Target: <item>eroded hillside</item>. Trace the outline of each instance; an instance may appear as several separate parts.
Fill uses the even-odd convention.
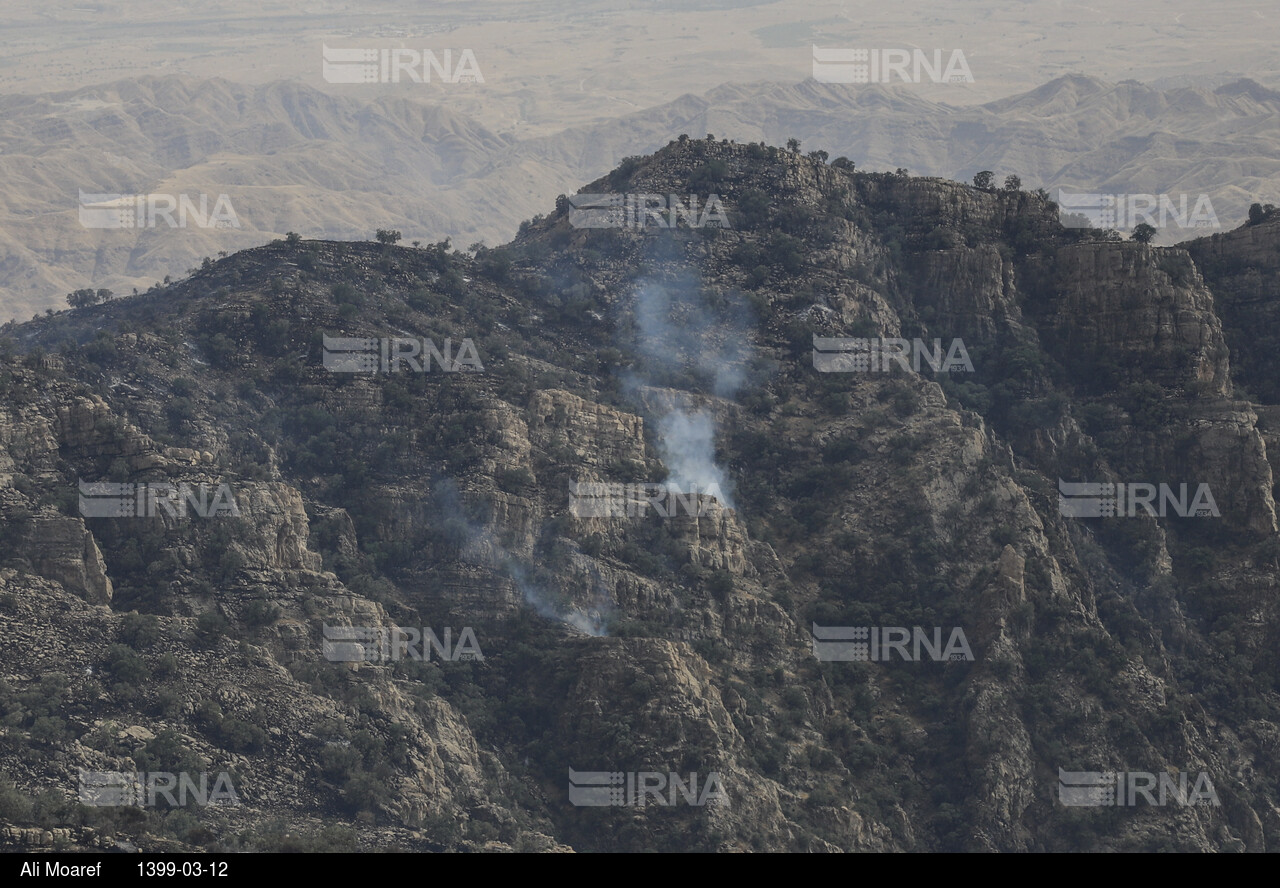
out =
[[[577,850],[1264,850],[1280,843],[1275,509],[1266,360],[1235,361],[1258,333],[1244,311],[1266,312],[1280,226],[1268,223],[1175,250],[1064,231],[1045,195],[854,170],[849,162],[768,147],[682,138],[651,157],[631,159],[583,193],[695,197],[700,221],[716,206],[730,226],[587,228],[570,198],[495,251],[287,240],[231,255],[166,288],[5,328],[0,407],[0,768],[12,782],[0,794],[10,845]],[[240,805],[98,808],[76,804],[79,771],[227,773]],[[1064,806],[1059,772],[1169,772],[1209,775],[1218,805]],[[1208,486],[1214,508],[1199,516],[1068,517],[1059,482]],[[227,485],[237,513],[86,518],[81,483]],[[969,656],[820,660],[813,626],[961,630]],[[473,632],[478,655],[339,662],[333,627],[393,627]],[[814,338],[963,343],[954,364],[825,373]],[[568,772],[652,772],[697,784],[672,804],[582,805]],[[705,493],[610,518],[571,506],[577,485],[629,484],[633,505],[667,482]],[[387,338],[428,340],[457,370],[392,362]],[[334,372],[338,346],[326,336],[363,338],[368,372]]]

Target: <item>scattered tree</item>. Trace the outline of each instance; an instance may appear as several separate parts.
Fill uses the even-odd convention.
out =
[[[978,172],[974,177],[973,182],[974,186],[981,190],[989,190],[993,187],[994,181],[994,172],[987,170]]]
[[[1266,204],[1254,203],[1249,206],[1247,225],[1256,225],[1266,221],[1276,215],[1277,207],[1272,204]]]
[[[801,144],[800,140],[793,138],[789,138],[786,143],[787,150],[797,154],[800,150]]]
[[[1021,181],[1019,177],[1011,174],[1005,177],[1003,188],[1007,191],[1019,191],[1021,188]]]
[[[99,292],[89,288],[78,289],[68,294],[66,298],[69,305],[73,308],[81,308],[93,305],[100,301]]]
[[[1133,230],[1130,237],[1132,241],[1145,244],[1150,242],[1157,232],[1156,228],[1145,222],[1140,222]]]
[[[378,229],[375,236],[378,242],[386,246],[394,245],[400,240],[402,236],[400,231],[396,230],[382,229]]]

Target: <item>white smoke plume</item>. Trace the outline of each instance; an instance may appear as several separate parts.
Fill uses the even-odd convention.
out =
[[[660,417],[657,427],[659,453],[669,472],[667,483],[676,490],[701,492],[713,484],[724,493],[729,482],[724,471],[714,460],[714,421],[710,414],[701,411],[692,413],[682,410],[674,410]]]
[[[606,595],[596,595],[601,601],[600,606],[587,611],[574,607],[559,607],[537,583],[529,578],[529,572],[519,558],[505,548],[487,528],[473,523],[466,518],[461,497],[456,484],[451,478],[438,481],[431,497],[433,509],[436,513],[455,516],[449,523],[462,539],[457,555],[462,561],[504,571],[520,590],[525,600],[540,616],[572,627],[588,635],[599,637],[607,635],[608,602]]]
[[[520,589],[526,601],[543,617],[566,624],[590,636],[597,637],[607,636],[606,617],[602,610],[595,609],[584,611],[576,607],[560,609],[550,601],[548,596],[539,588],[537,584],[529,579],[523,566],[512,556],[504,551],[506,558],[505,565],[509,574]]]
[[[625,381],[628,388],[663,384],[658,371],[685,368],[708,380],[712,395],[730,399],[745,382],[744,364],[750,353],[747,307],[739,300],[726,303],[723,310],[715,312],[694,281],[685,276],[666,284],[653,280],[644,280],[636,290],[634,305],[637,336],[634,347],[645,359]],[[647,411],[655,425],[659,453],[669,472],[668,483],[676,489],[704,491],[713,484],[723,493],[723,504],[732,508],[731,483],[726,472],[715,460],[715,422],[712,413],[666,398],[662,407]]]

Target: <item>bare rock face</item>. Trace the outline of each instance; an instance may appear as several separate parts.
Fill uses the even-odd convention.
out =
[[[1214,312],[1214,298],[1188,256],[1180,250],[1104,243],[1071,246],[1058,251],[1052,281],[1059,292],[1050,326],[1066,358],[1080,362],[1141,364],[1145,377],[1166,385],[1195,383],[1203,397],[1225,397],[1230,394],[1227,355],[1221,324]]]
[[[279,482],[250,482],[235,485],[232,492],[239,512],[234,543],[244,555],[246,567],[258,570],[319,572],[322,568],[321,557],[308,549],[309,523],[301,494],[297,489]],[[211,520],[236,520],[229,517],[218,517]]]
[[[604,405],[594,404],[568,392],[550,390],[535,392],[529,406],[529,438],[534,445],[542,448],[555,447],[569,448],[575,460],[586,466],[597,467],[628,460],[643,463],[645,458],[643,446],[643,422],[641,418]]]
[[[1273,345],[1271,333],[1280,321],[1280,305],[1275,298],[1280,288],[1280,222],[1274,220],[1187,242],[1185,247],[1214,293],[1217,312],[1221,318],[1231,351],[1232,364],[1250,390],[1270,404],[1275,402],[1278,389],[1277,379],[1280,360]]]
[[[1006,261],[994,245],[987,244],[968,249],[939,250],[924,253],[920,267],[913,269],[915,280],[913,284],[918,304],[936,307],[937,319],[929,328],[932,335],[942,339],[944,355],[952,338],[969,338],[970,342],[996,335],[1000,321],[1016,320],[1021,315],[1013,264]]]
[[[687,551],[690,562],[709,569],[726,571],[737,576],[754,576],[757,572],[749,559],[750,542],[744,528],[737,519],[735,510],[718,503],[714,497],[697,495],[698,511],[695,515],[680,513],[672,516],[672,532],[682,550]],[[679,500],[676,508],[683,509],[683,500]]]
[[[13,473],[18,470],[25,473],[38,474],[52,470],[58,446],[53,425],[49,420],[34,409],[15,409],[11,408],[0,411],[0,487],[9,487],[13,482]]]
[[[113,589],[97,544],[80,519],[55,516],[41,516],[31,519],[23,539],[21,550],[30,553],[33,568],[37,574],[60,583],[69,591],[94,604],[107,604],[111,601]]]
[[[692,795],[706,806],[676,808],[666,803],[680,791],[673,786],[664,786],[662,802],[652,797],[633,815],[655,832],[653,840],[665,846],[673,842],[680,828],[710,829],[735,835],[745,822],[766,826],[761,850],[784,845],[787,826],[781,810],[778,786],[752,776],[743,762],[747,745],[711,681],[711,676],[684,645],[648,640],[599,639],[588,642],[572,689],[559,714],[564,734],[574,738],[567,751],[571,767],[577,771],[600,770],[660,774],[664,785],[673,773],[680,777],[687,792],[692,774],[698,781]],[[649,750],[644,759],[621,762],[600,759],[598,750],[613,747],[612,733],[626,731],[635,747]],[[584,814],[607,816],[611,811],[586,809]],[[696,811],[700,816],[691,824],[689,815]],[[659,779],[652,776],[650,785],[656,787]]]
[[[116,415],[98,395],[75,399],[57,410],[55,430],[60,446],[91,458],[111,457],[128,460],[131,471],[141,471],[164,466],[164,460],[151,438]]]
[[[1049,349],[1083,385],[1096,391],[1099,385],[1113,385],[1123,393],[1100,398],[1111,411],[1093,434],[1124,442],[1110,457],[1112,477],[1121,482],[1167,483],[1176,493],[1189,484],[1188,496],[1207,483],[1226,523],[1258,539],[1275,533],[1276,523],[1270,467],[1253,412],[1233,398],[1227,342],[1212,293],[1188,254],[1180,249],[1158,249],[1134,244],[1090,243],[1060,249],[1042,286],[1052,293],[1042,332]],[[1047,466],[1060,458],[1061,447],[1043,436],[1035,446]],[[1150,425],[1157,416],[1162,425]]]
[[[1259,540],[1277,534],[1276,505],[1273,496],[1273,471],[1263,436],[1257,427],[1257,414],[1245,403],[1223,401],[1193,409],[1190,415],[1192,434],[1182,447],[1170,447],[1165,450],[1163,464],[1187,477],[1207,484],[1219,508],[1230,524],[1245,529]]]

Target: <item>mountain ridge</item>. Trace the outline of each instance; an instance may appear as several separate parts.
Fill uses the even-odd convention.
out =
[[[311,237],[358,239],[378,228],[397,228],[414,240],[500,243],[512,237],[521,222],[550,206],[555,196],[603,173],[634,153],[655,150],[680,132],[778,144],[792,137],[873,170],[904,167],[920,173],[967,180],[982,168],[1019,176],[1026,185],[1086,192],[1132,192],[1209,195],[1222,228],[1231,228],[1253,202],[1276,202],[1276,94],[1240,81],[1234,87],[1157,89],[1134,84],[1104,86],[1098,79],[1076,75],[1058,79],[1028,93],[969,108],[934,104],[899,88],[858,89],[809,81],[794,85],[726,86],[619,118],[530,140],[515,139],[425,101],[385,97],[368,104],[284,82],[255,87],[177,77],[154,77],[33,97],[0,97],[9,124],[0,129],[0,169],[11,183],[0,226],[11,318],[56,307],[67,292],[89,286],[127,292],[189,269],[208,256],[246,247],[294,230]],[[127,231],[86,230],[75,218],[78,193],[228,194],[242,229],[155,228]],[[50,117],[55,103],[115,101],[125,110],[86,105],[81,125]],[[1199,233],[1169,228],[1160,241]],[[1061,118],[1045,133],[1046,114]],[[1220,114],[1228,112],[1237,123],[1225,127]],[[230,120],[245,122],[233,132],[224,132]]]

